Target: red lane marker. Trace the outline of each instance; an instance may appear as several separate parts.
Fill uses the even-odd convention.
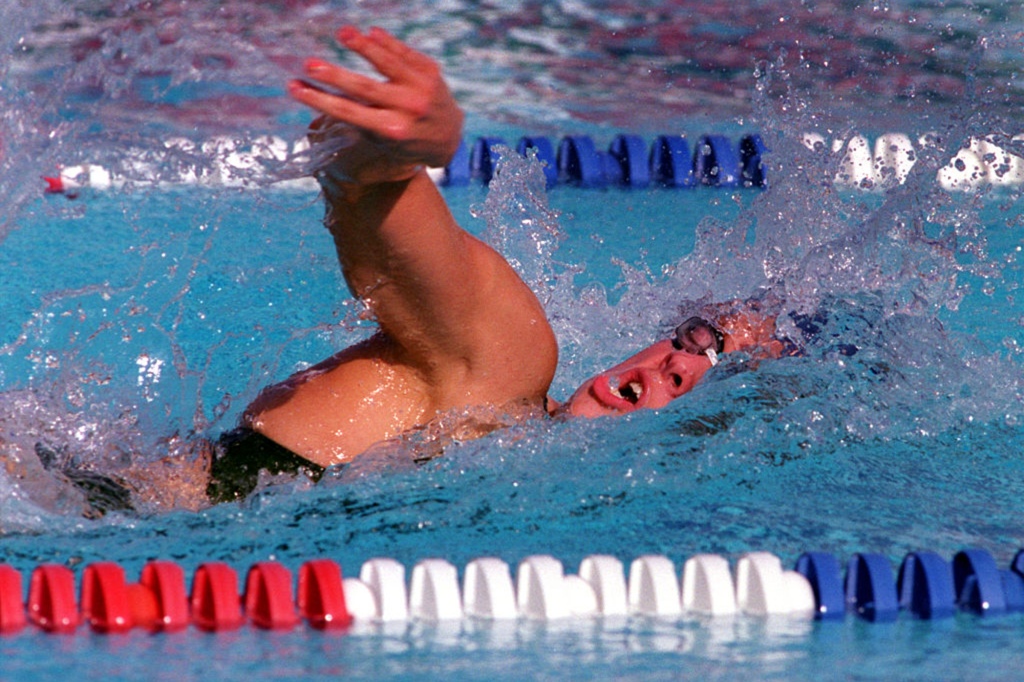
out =
[[[0,564],[0,634],[10,634],[21,630],[27,623],[22,594],[22,575],[9,565]]]
[[[244,622],[239,595],[237,574],[229,565],[218,562],[211,562],[202,565],[198,568],[194,577],[191,600],[193,621],[198,628],[209,631],[231,630],[240,627]]]
[[[73,633],[78,626],[79,618],[75,601],[74,578],[72,571],[66,567],[54,564],[37,566],[31,575],[28,606],[29,620],[45,631],[57,633]]]
[[[267,629],[291,629],[300,622],[295,610],[292,589],[292,576],[289,570],[277,562],[260,562],[253,565],[248,572],[245,597],[245,608],[247,616],[256,626]]]
[[[333,561],[326,559],[310,560],[301,566],[299,575],[298,602],[299,613],[316,629],[344,629],[351,625],[353,619],[347,610],[340,567]]]
[[[187,628],[190,622],[189,603],[186,591],[184,571],[179,565],[168,561],[151,561],[144,566],[139,583],[149,589],[155,598],[157,615],[156,619],[149,627],[154,630],[168,632],[179,631]]]

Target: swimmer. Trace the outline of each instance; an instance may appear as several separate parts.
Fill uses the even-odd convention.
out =
[[[775,335],[775,318],[756,301],[728,303],[681,323],[670,336],[588,380],[561,406],[547,395],[559,359],[556,339],[540,302],[500,254],[460,228],[425,169],[447,165],[461,142],[463,116],[435,62],[378,28],[365,33],[348,26],[337,32],[342,45],[365,59],[381,76],[374,79],[317,59],[306,61],[304,78],[288,84],[289,95],[320,114],[311,127],[312,152],[320,160],[315,170],[326,204],[325,225],[333,236],[341,269],[352,294],[366,302],[380,328],[369,338],[262,392],[245,411],[241,426],[213,442],[171,437],[167,456],[156,461],[134,461],[124,471],[100,472],[81,466],[72,455],[45,442],[0,443],[0,461],[32,465],[9,474],[24,482],[47,471],[83,496],[86,516],[134,508],[136,499],[157,507],[200,508],[206,504],[241,499],[257,488],[261,472],[318,478],[326,467],[351,461],[376,445],[425,428],[461,438],[478,437],[525,415],[605,416],[659,408],[693,389],[724,353],[743,350],[756,357],[777,357],[786,351]],[[434,454],[413,453],[420,461]],[[451,415],[472,415],[460,422]]]
[[[434,61],[378,28],[364,32],[346,26],[337,33],[341,44],[367,61],[381,76],[374,79],[318,59],[306,60],[304,77],[287,85],[291,97],[319,113],[310,133],[313,149],[327,157],[315,172],[326,202],[325,224],[334,238],[340,265],[351,292],[366,302],[380,326],[376,335],[266,390],[246,409],[244,429],[259,435],[260,447],[279,447],[321,467],[349,461],[374,445],[420,427],[451,411],[491,406],[500,410],[531,409],[587,417],[625,413],[644,408],[660,408],[692,389],[723,353],[755,347],[776,355],[773,318],[739,313],[713,322],[693,317],[679,326],[671,339],[660,341],[584,383],[562,406],[547,396],[559,357],[555,337],[538,300],[501,255],[459,227],[425,169],[447,165],[461,142],[463,116]]]
[[[375,444],[425,424],[451,409],[488,405],[511,409],[543,403],[557,363],[556,341],[540,303],[499,253],[459,228],[425,168],[446,165],[460,145],[463,116],[434,62],[378,28],[364,34],[349,26],[338,33],[343,45],[366,59],[385,80],[373,79],[319,60],[307,60],[304,79],[289,83],[290,96],[322,114],[312,128],[313,153],[343,143],[316,171],[327,206],[325,222],[334,239],[341,268],[350,291],[368,305],[380,327],[374,336],[263,392],[246,411],[246,426],[322,468],[350,460]]]

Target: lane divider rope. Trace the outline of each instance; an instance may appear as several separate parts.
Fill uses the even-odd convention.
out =
[[[524,156],[530,149],[542,163],[547,185],[597,189],[610,187],[690,189],[697,186],[762,189],[768,187],[767,148],[760,134],[745,134],[735,143],[724,135],[699,135],[692,146],[686,135],[659,135],[648,145],[640,135],[616,134],[604,152],[589,135],[567,134],[555,144],[546,136],[522,136],[511,149]],[[167,156],[176,171],[160,171],[159,154],[128,151],[121,175],[103,166],[87,163],[69,166],[46,178],[46,193],[73,195],[81,188],[110,189],[131,182],[142,185],[163,183],[238,186],[271,181],[271,169],[286,163],[308,160],[309,143],[304,139],[292,144],[278,137],[263,136],[246,143],[227,138],[215,138],[199,145],[178,137],[165,141]],[[915,142],[903,132],[878,135],[873,146],[863,134],[829,141],[817,133],[802,134],[800,141],[811,152],[835,155],[834,184],[869,191],[903,183],[923,151],[937,146],[935,135],[923,135]],[[937,184],[950,191],[973,191],[985,186],[1018,186],[1024,183],[1024,156],[1020,152],[1024,134],[998,142],[993,138],[973,137],[936,174]],[[447,168],[429,169],[436,183],[446,186],[463,186],[472,182],[489,183],[494,174],[504,141],[501,137],[480,136],[467,145],[464,140]],[[318,185],[310,178],[273,181],[277,187],[316,191]]]
[[[460,586],[456,566],[441,558],[418,561],[407,584],[405,566],[392,558],[373,558],[362,564],[358,578],[344,577],[336,561],[318,558],[301,564],[296,585],[291,570],[276,561],[258,561],[247,570],[242,591],[234,568],[223,562],[206,562],[197,567],[188,593],[183,569],[174,562],[155,560],[144,565],[137,583],[127,583],[123,567],[113,562],[94,562],[83,569],[76,602],[75,575],[68,566],[41,564],[31,572],[26,602],[21,572],[0,563],[0,635],[12,635],[31,625],[47,633],[76,633],[84,624],[96,633],[122,633],[137,627],[154,632],[175,632],[191,627],[210,632],[234,631],[247,624],[263,629],[291,630],[303,622],[318,630],[346,629],[355,624],[456,621],[464,618],[543,621],[634,616],[672,619],[691,614],[707,617],[746,616],[781,616],[828,621],[851,615],[872,622],[895,621],[901,612],[920,619],[949,618],[959,611],[989,617],[1024,611],[1024,550],[1019,551],[1007,569],[1000,569],[988,551],[965,548],[948,561],[930,551],[911,552],[903,560],[895,578],[887,556],[859,552],[848,559],[844,576],[838,559],[831,553],[807,552],[798,557],[793,570],[786,570],[777,556],[767,552],[750,552],[740,557],[733,571],[721,555],[701,554],[686,559],[680,577],[672,561],[663,555],[644,555],[632,560],[627,574],[619,558],[595,554],[582,560],[577,574],[565,574],[562,562],[549,555],[529,555],[518,564],[514,581],[508,563],[494,557],[476,558],[466,565]]]
[[[765,188],[767,181],[762,155],[768,150],[759,134],[746,134],[737,145],[723,135],[706,135],[699,137],[691,153],[687,137],[663,135],[656,138],[649,149],[640,136],[620,134],[614,137],[607,151],[600,151],[588,135],[570,135],[562,138],[556,146],[544,136],[521,137],[513,148],[497,137],[478,137],[469,148],[463,142],[452,161],[436,178],[441,185],[464,185],[476,180],[487,185],[493,177],[502,146],[525,156],[530,149],[542,163],[548,187],[559,184],[593,189],[612,186],[642,188],[651,185],[679,188],[689,188],[699,185],[727,188]]]

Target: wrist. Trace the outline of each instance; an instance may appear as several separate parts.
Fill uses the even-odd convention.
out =
[[[380,186],[397,184],[407,182],[419,174],[425,172],[425,167],[421,165],[409,165],[401,167],[378,168],[365,168],[355,172],[339,172],[335,169],[324,169],[313,172],[320,186],[323,194],[329,205],[335,204],[352,203],[359,200],[367,190]]]

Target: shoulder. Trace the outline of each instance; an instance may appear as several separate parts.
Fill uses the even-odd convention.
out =
[[[314,366],[264,390],[246,411],[245,422],[249,427],[308,460],[324,467],[350,460],[378,442],[392,437],[423,422],[431,410],[430,386],[417,371],[394,357],[393,346],[382,333],[349,348]]]

